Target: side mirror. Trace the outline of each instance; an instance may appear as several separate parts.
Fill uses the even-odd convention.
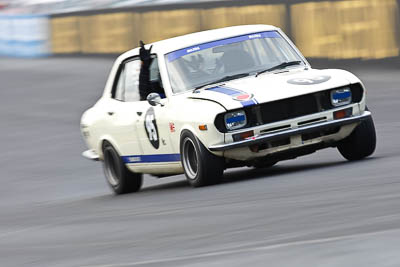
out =
[[[161,98],[159,94],[157,93],[151,93],[147,96],[147,100],[150,105],[153,106],[159,105],[164,106],[161,102]]]

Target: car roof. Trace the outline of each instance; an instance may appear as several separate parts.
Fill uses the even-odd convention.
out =
[[[278,30],[278,28],[270,25],[263,25],[248,25],[234,26],[204,31],[192,33],[159,41],[146,45],[147,47],[153,45],[152,51],[157,53],[164,54],[194,45],[217,40],[231,37],[241,35],[252,33],[265,31]],[[120,56],[120,59],[124,59],[136,55],[138,52],[136,48],[126,52]]]

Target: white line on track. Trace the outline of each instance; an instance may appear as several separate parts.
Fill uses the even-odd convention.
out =
[[[286,247],[303,245],[318,244],[342,240],[349,239],[357,237],[364,237],[377,235],[387,233],[399,231],[400,229],[392,229],[388,230],[385,230],[373,232],[356,234],[346,235],[334,237],[317,239],[299,241],[270,245],[248,248],[243,248],[227,250],[216,252],[205,253],[196,255],[191,255],[185,256],[151,260],[143,261],[120,263],[113,264],[95,265],[87,265],[82,267],[120,267],[135,266],[151,264],[158,264],[172,262],[176,261],[193,260],[211,257],[228,255],[247,252],[252,252],[269,250],[281,248]]]

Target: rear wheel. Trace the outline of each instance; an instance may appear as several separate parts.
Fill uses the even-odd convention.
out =
[[[350,161],[359,160],[366,157],[370,156],[375,150],[376,146],[376,134],[374,124],[372,117],[369,118],[361,122],[348,137],[343,140],[338,146],[339,151],[343,157]]]
[[[204,186],[214,184],[219,182],[221,178],[223,173],[224,161],[222,157],[216,156],[208,151],[200,141],[190,132],[187,131],[182,134],[181,139],[181,143],[180,148],[182,165],[187,179],[191,186],[196,187]]]
[[[139,190],[142,184],[142,174],[132,172],[127,169],[121,158],[111,144],[105,143],[103,147],[103,153],[104,157],[103,166],[104,172],[108,183],[115,193],[116,194],[123,194],[128,193],[135,192]]]

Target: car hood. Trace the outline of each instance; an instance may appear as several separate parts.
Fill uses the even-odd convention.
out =
[[[195,99],[201,99],[216,102],[220,104],[228,110],[237,109],[246,106],[278,100],[306,94],[342,86],[349,85],[350,82],[341,70],[324,70],[311,69],[307,70],[292,70],[288,72],[276,73],[270,73],[262,74],[258,77],[252,76],[227,82],[225,83],[188,93],[190,98]]]

